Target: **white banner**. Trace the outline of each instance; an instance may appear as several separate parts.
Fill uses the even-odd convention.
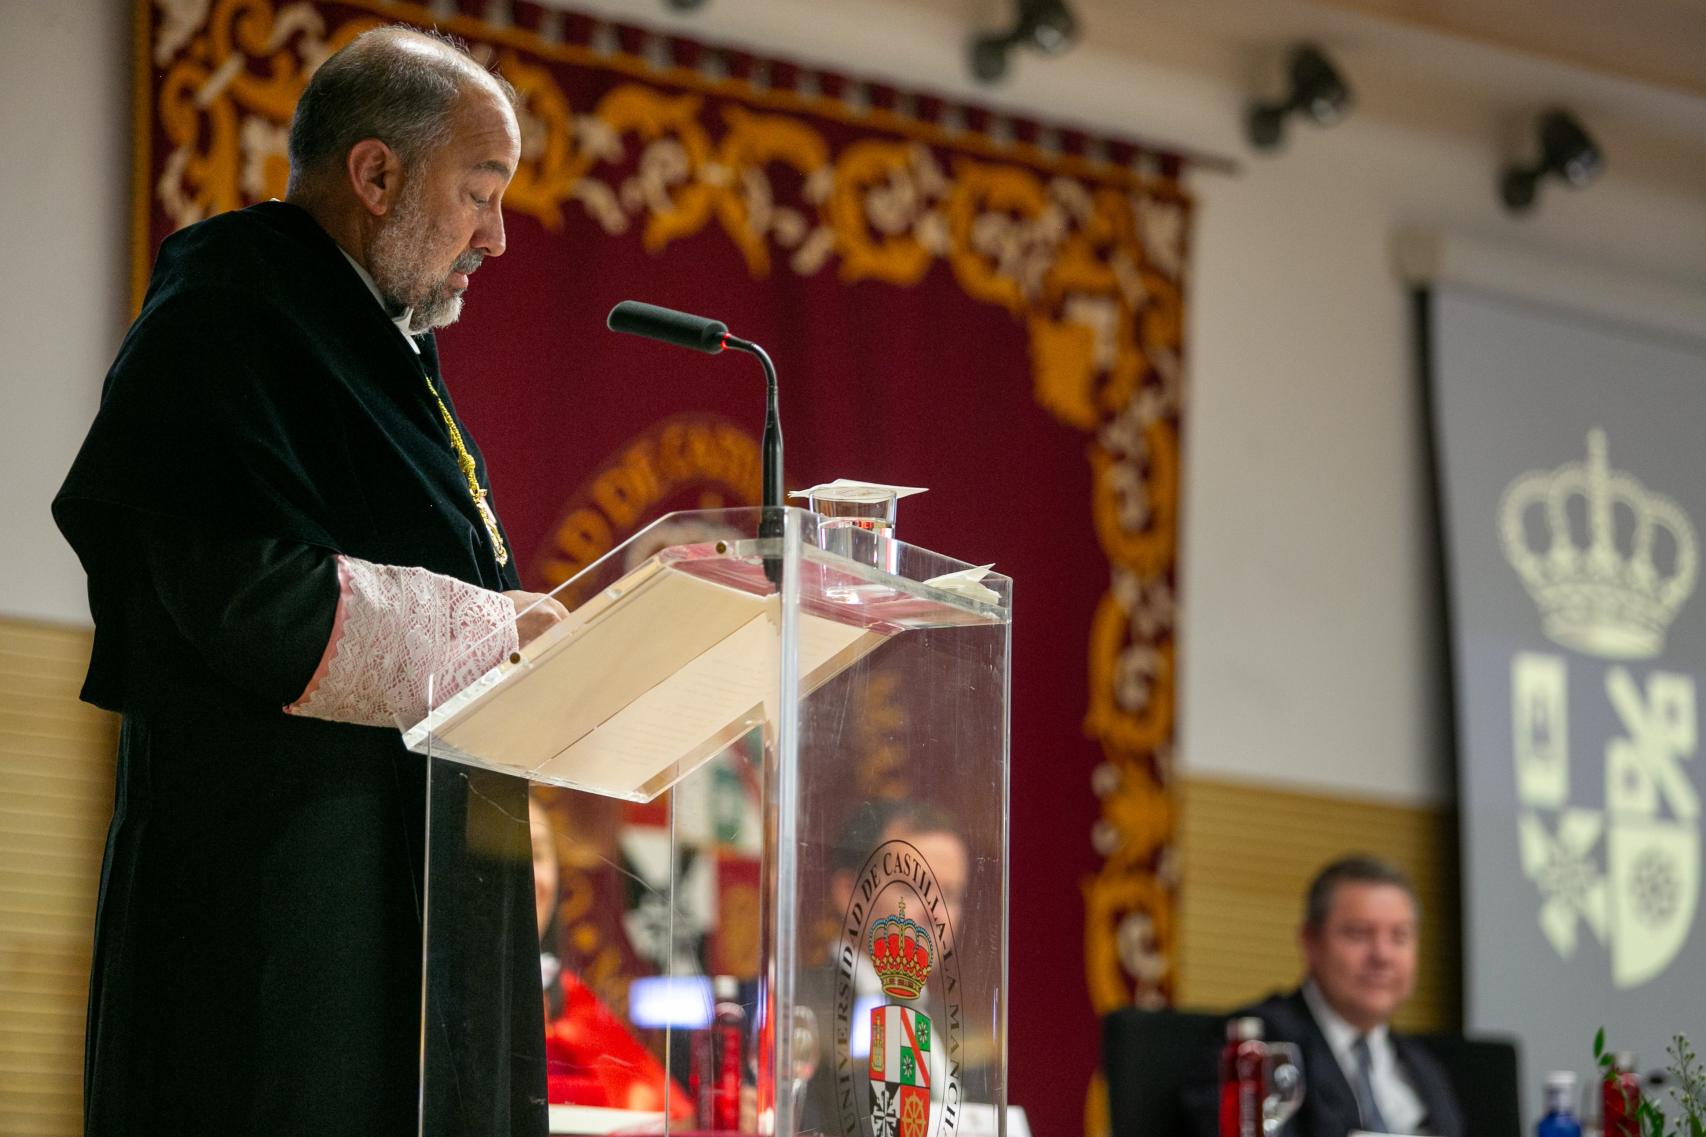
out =
[[[1473,1032],[1514,1034],[1522,1042],[1527,1110],[1533,1116],[1546,1070],[1570,1069],[1589,1076],[1593,1033],[1603,1024],[1612,1049],[1637,1051],[1644,1069],[1663,1065],[1668,1038],[1706,1021],[1706,929],[1697,918],[1701,883],[1699,689],[1706,672],[1706,600],[1698,596],[1701,527],[1706,517],[1706,341],[1446,286],[1427,297],[1425,328],[1451,616],[1463,841],[1466,1026]]]

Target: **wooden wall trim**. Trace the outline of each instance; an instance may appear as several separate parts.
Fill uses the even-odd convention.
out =
[[[82,1132],[82,1069],[85,1011],[96,893],[106,827],[111,815],[118,718],[82,703],[77,698],[88,660],[92,634],[89,630],[0,617],[0,1132],[19,1137],[71,1137]]]

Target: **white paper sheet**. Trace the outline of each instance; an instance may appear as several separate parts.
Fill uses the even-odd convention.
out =
[[[926,487],[910,487],[842,478],[838,478],[831,482],[823,483],[801,490],[791,491],[788,496],[792,498],[804,498],[825,490],[838,489],[863,488],[892,491],[897,499],[928,491]]]

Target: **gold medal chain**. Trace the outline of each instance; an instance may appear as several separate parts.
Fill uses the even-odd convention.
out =
[[[500,566],[507,565],[509,557],[496,517],[487,500],[487,491],[479,485],[476,465],[464,442],[450,410],[439,394],[430,376],[423,370],[423,377],[444,421],[458,465],[466,480],[470,495],[491,537],[497,562]]]

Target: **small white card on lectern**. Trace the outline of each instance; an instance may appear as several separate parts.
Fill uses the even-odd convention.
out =
[[[984,603],[999,603],[1000,597],[998,593],[978,582],[994,567],[992,563],[947,573],[927,579],[923,583],[961,597]]]
[[[824,491],[847,489],[870,489],[892,491],[897,499],[925,492],[926,487],[910,487],[842,478],[838,478],[831,482],[823,483],[801,490],[791,491],[788,496],[792,498],[805,498]]]

